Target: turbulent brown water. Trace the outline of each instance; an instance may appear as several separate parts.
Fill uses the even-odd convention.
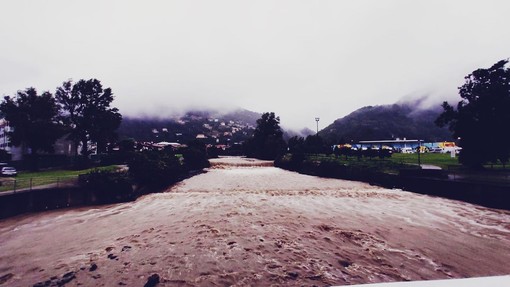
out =
[[[5,286],[27,286],[46,281],[54,285],[65,278],[67,286],[143,286],[151,274],[159,274],[161,286],[319,286],[394,281],[453,278],[510,274],[510,213],[460,202],[371,186],[364,183],[300,175],[272,167],[271,163],[245,159],[217,159],[208,172],[186,180],[163,193],[147,195],[136,202],[91,208],[60,210],[22,216],[0,221],[0,281]]]

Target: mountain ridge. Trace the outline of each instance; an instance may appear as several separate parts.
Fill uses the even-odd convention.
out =
[[[331,142],[347,142],[365,140],[387,140],[400,138],[415,139],[419,139],[427,141],[437,141],[452,140],[452,135],[448,129],[436,126],[434,122],[442,111],[440,108],[430,108],[426,109],[418,108],[412,104],[407,103],[401,104],[396,104],[388,105],[366,106],[352,112],[344,117],[338,119],[320,131],[319,134]]]
[[[128,116],[124,118],[118,130],[119,138],[131,138],[137,141],[154,141],[152,142],[164,141],[186,143],[195,139],[199,138],[207,143],[216,144],[226,144],[240,142],[244,141],[250,135],[256,124],[256,120],[260,118],[261,114],[244,109],[237,109],[224,112],[213,109],[193,109],[182,113],[171,116],[162,118],[157,116],[130,117]]]
[[[263,114],[240,108],[223,112],[215,109],[193,109],[172,117],[162,118],[156,116],[152,117],[125,117],[118,131],[120,138],[132,138],[138,141],[165,141],[186,143],[200,136],[204,142],[212,144],[228,144],[241,143],[251,136],[256,126],[256,122]],[[334,143],[367,140],[385,140],[401,138],[414,139],[421,139],[427,141],[448,141],[452,139],[449,129],[437,127],[434,122],[442,111],[441,107],[435,108],[419,108],[419,105],[410,103],[397,103],[389,105],[366,106],[356,110],[345,116],[337,119],[318,133],[327,141],[325,142]],[[316,132],[305,128],[300,131],[283,128],[285,139],[295,136],[307,136]]]

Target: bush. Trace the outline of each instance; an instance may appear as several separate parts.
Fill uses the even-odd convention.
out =
[[[209,167],[210,165],[208,158],[206,146],[202,143],[197,141],[193,141],[187,144],[189,145],[182,152],[184,160],[185,168],[188,170],[197,170]]]
[[[101,155],[100,160],[100,164],[101,166],[105,166],[117,164],[126,164],[133,156],[134,152],[125,152],[127,153],[113,152],[115,153],[103,154]]]
[[[133,193],[132,184],[127,172],[118,172],[99,170],[95,170],[80,177],[80,184],[88,189],[93,191],[99,203],[109,203],[125,201],[133,199]]]
[[[176,157],[174,153],[168,150],[162,151],[147,151],[135,154],[128,164],[129,168],[129,173],[132,178],[137,184],[160,188],[168,185],[177,182],[181,176],[187,172],[185,168],[181,164],[180,160]]]
[[[94,165],[92,160],[85,156],[83,156],[79,155],[81,156],[77,156],[73,159],[73,163],[72,165],[74,170],[81,170],[89,168],[93,166]]]

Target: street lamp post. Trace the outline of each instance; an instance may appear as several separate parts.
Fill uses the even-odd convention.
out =
[[[421,154],[420,156],[421,152],[421,140],[418,140],[419,145],[418,146],[418,165],[420,169],[421,167]]]
[[[319,123],[320,118],[319,117],[315,117],[315,120],[317,124],[317,131],[316,133],[318,136],[319,126],[318,127]]]

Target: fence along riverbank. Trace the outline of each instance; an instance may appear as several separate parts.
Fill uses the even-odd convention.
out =
[[[23,178],[24,179],[15,178],[3,178],[0,182],[0,196],[2,196],[13,193],[30,191],[35,189],[39,189],[56,188],[77,186],[78,182],[79,176],[75,175],[70,176],[50,177],[47,176],[43,177]]]

